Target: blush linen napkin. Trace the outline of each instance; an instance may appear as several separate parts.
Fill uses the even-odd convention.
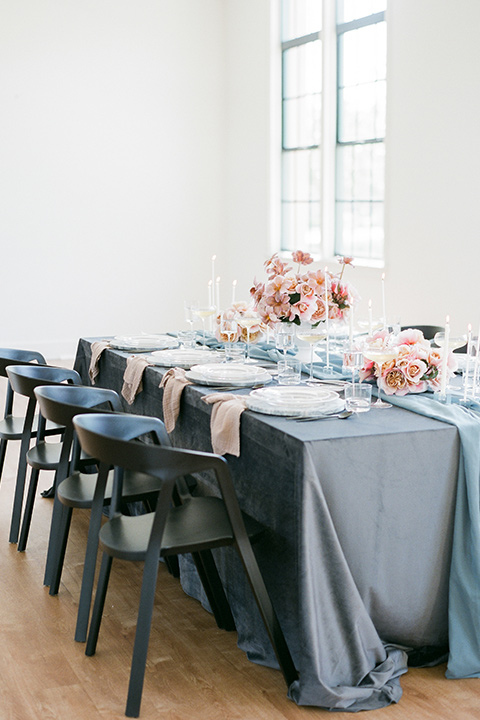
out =
[[[174,430],[179,413],[181,396],[185,386],[193,383],[186,378],[184,369],[176,367],[170,369],[164,374],[159,387],[164,389],[162,402],[164,421],[167,432],[170,433]]]
[[[93,386],[94,386],[96,378],[99,373],[98,363],[101,355],[106,348],[110,346],[108,341],[96,341],[91,344],[91,358],[89,368],[89,377]]]
[[[241,414],[246,408],[246,404],[244,399],[229,393],[217,393],[205,396],[201,399],[208,404],[212,404],[212,409],[210,425],[211,429],[211,439],[213,451],[218,454],[223,455],[228,453],[237,457],[240,455],[240,420]]]
[[[134,401],[137,394],[142,391],[142,379],[143,373],[146,367],[152,363],[144,357],[133,355],[127,359],[127,363],[123,378],[123,385],[121,393],[124,398],[129,405],[133,404]]]

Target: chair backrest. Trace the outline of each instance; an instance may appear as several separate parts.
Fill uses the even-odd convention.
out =
[[[226,460],[221,455],[149,444],[137,441],[139,436],[145,433],[145,429],[150,428],[155,432],[157,427],[164,427],[160,419],[126,414],[84,414],[73,419],[73,423],[82,450],[98,460],[101,464],[144,473],[157,478],[163,482],[162,492],[157,507],[157,515],[165,511],[169,505],[176,481],[189,474],[213,470],[223,498],[234,533],[240,533],[244,539],[246,534],[242,517]]]
[[[444,327],[440,326],[430,325],[409,325],[401,327],[401,331],[408,329],[416,329],[421,331],[427,340],[433,340],[434,336],[437,332],[444,332]]]
[[[41,414],[45,419],[63,426],[70,426],[74,417],[85,412],[93,413],[98,411],[104,413],[110,411],[122,412],[122,404],[119,395],[113,390],[89,386],[67,385],[61,384],[35,387],[34,392]]]
[[[43,355],[40,352],[18,349],[0,348],[0,377],[7,377],[6,368],[10,365],[22,365],[36,362],[41,365],[47,365],[46,361]]]
[[[56,385],[66,382],[82,385],[82,381],[79,373],[74,370],[58,367],[51,366],[31,365],[25,365],[10,365],[6,370],[9,379],[14,392],[27,397],[31,399],[35,399],[34,391],[36,387],[43,385]]]

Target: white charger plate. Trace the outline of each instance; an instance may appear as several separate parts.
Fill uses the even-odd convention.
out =
[[[149,358],[153,364],[165,367],[178,367],[189,370],[192,366],[196,366],[202,363],[220,363],[224,358],[224,354],[211,350],[194,349],[163,350],[152,352]]]
[[[179,343],[177,339],[173,337],[165,335],[142,335],[138,336],[115,336],[110,342],[110,346],[115,349],[134,352],[147,352],[153,350],[171,349],[179,347]]]
[[[212,365],[194,366],[185,375],[191,380],[198,384],[208,385],[213,387],[217,386],[230,385],[238,387],[249,387],[258,383],[267,383],[271,381],[272,377],[266,370],[257,366],[253,367],[249,365],[223,363]]]
[[[333,390],[322,388],[298,385],[293,386],[279,386],[268,388],[264,388],[252,391],[251,395],[255,398],[276,406],[289,407],[304,409],[324,405],[338,397],[338,393]]]
[[[306,386],[279,386],[254,390],[246,398],[247,407],[252,410],[266,414],[285,416],[298,415],[299,417],[317,414],[321,415],[336,412],[344,408],[344,402],[335,391],[326,389]]]

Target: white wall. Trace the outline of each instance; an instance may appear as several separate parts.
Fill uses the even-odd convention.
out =
[[[2,300],[1,344],[41,349],[50,357],[73,355],[78,336],[163,330],[181,324],[183,298],[206,298],[211,256],[217,253],[216,274],[221,275],[222,305],[229,301],[233,277],[238,279],[237,298],[246,297],[254,275],[261,276],[277,232],[271,200],[278,187],[278,129],[271,135],[271,120],[277,116],[277,97],[270,84],[277,62],[272,54],[274,0],[177,0],[0,0],[0,296]],[[442,323],[449,312],[454,330],[464,331],[467,321],[478,327],[480,309],[476,290],[480,223],[476,181],[480,162],[478,70],[480,63],[480,4],[475,0],[421,0],[389,0],[386,261],[387,311],[404,322]],[[364,298],[358,312],[366,316],[368,297],[380,308],[380,269],[357,268],[349,275]]]
[[[223,3],[217,0],[0,0],[0,213],[2,328],[0,344],[44,350],[51,358],[74,353],[78,336],[165,330],[183,320],[183,298],[206,294],[212,252],[224,257],[222,174],[225,139],[224,111],[225,61]]]

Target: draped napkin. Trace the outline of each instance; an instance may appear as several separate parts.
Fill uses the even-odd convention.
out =
[[[164,374],[159,387],[163,388],[163,409],[164,421],[167,432],[170,433],[174,430],[177,418],[179,413],[181,396],[185,386],[192,383],[186,378],[185,370],[181,368],[175,367],[170,369]]]
[[[96,378],[99,373],[98,363],[101,355],[106,348],[110,346],[108,341],[96,341],[91,344],[91,357],[89,369],[89,377],[93,386],[94,386]]]
[[[449,587],[449,655],[446,676],[452,678],[480,677],[480,469],[480,414],[457,404],[443,404],[432,398],[431,394],[426,393],[422,395],[398,396],[388,396],[388,401],[395,405],[456,426],[459,432],[461,446],[457,485],[457,490]]]
[[[223,455],[228,453],[237,457],[240,455],[240,418],[241,414],[246,408],[246,403],[244,399],[229,393],[216,393],[202,397],[202,400],[208,404],[212,405],[211,422],[210,421],[211,433],[211,439],[213,451],[218,454]]]
[[[123,378],[123,385],[121,393],[122,395],[129,405],[133,404],[136,395],[143,390],[142,381],[143,373],[146,367],[152,363],[143,356],[132,355],[127,359],[127,363]]]

